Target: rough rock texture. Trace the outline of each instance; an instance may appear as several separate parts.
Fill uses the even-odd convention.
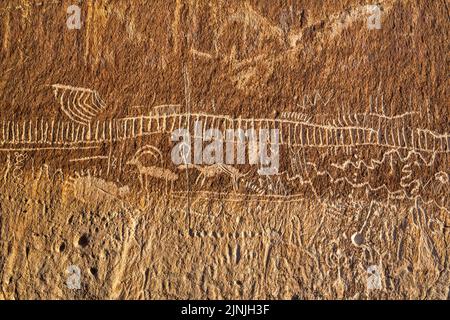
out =
[[[445,0],[379,0],[381,29],[369,29],[368,0],[299,1],[115,0],[69,1],[5,0],[0,6],[0,299],[87,299],[110,298],[133,299],[199,298],[258,299],[446,299],[450,297],[449,241],[450,235],[449,164],[449,3]],[[257,164],[178,166],[171,161],[171,132],[182,127],[192,131],[195,120],[201,120],[206,128],[278,129],[280,133],[279,174],[261,177]],[[68,6],[77,4],[81,10],[81,29],[67,28]]]

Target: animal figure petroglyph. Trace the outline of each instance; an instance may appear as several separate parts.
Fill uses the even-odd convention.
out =
[[[119,187],[114,183],[103,180],[103,179],[94,177],[90,175],[82,176],[77,172],[74,177],[70,177],[68,181],[68,190],[77,199],[85,203],[97,203],[107,201],[121,200],[126,195],[129,193],[129,186]]]
[[[316,176],[325,179],[330,183],[337,184],[343,182],[350,185],[352,189],[365,188],[371,191],[388,193],[391,198],[416,197],[426,182],[417,180],[414,174],[417,170],[414,163],[401,163],[413,154],[424,161],[420,165],[432,169],[429,162],[436,157],[440,159],[450,152],[450,136],[448,132],[438,132],[425,128],[411,127],[410,123],[415,123],[414,118],[418,112],[407,112],[397,115],[387,112],[383,97],[370,97],[369,110],[365,113],[354,113],[341,115],[320,121],[298,112],[283,112],[279,118],[245,118],[197,112],[180,112],[178,105],[163,105],[161,110],[149,114],[102,121],[91,122],[105,104],[100,102],[89,107],[85,103],[98,100],[98,93],[92,90],[61,85],[54,85],[55,96],[67,107],[65,111],[75,119],[69,123],[45,119],[21,122],[5,120],[0,122],[0,151],[16,151],[49,148],[56,149],[61,148],[76,149],[97,147],[104,143],[124,142],[151,135],[170,133],[179,128],[190,128],[190,124],[201,121],[205,127],[216,128],[223,131],[230,129],[254,130],[269,129],[279,129],[279,145],[298,149],[298,154],[290,165],[298,170],[287,176],[287,181],[299,187],[312,188],[315,195],[313,180]],[[137,168],[141,185],[146,190],[148,177],[174,182],[178,179],[178,174],[163,167],[159,164],[149,166],[141,157],[145,154],[159,155],[161,163],[163,158],[157,149],[149,146],[141,149],[126,163]],[[317,166],[308,159],[309,154],[305,151],[318,152],[325,157],[331,152],[336,154],[342,150],[349,156],[355,149],[381,148],[383,153],[382,158],[371,153],[360,158],[348,158],[343,162],[329,163],[330,167]],[[196,183],[203,185],[207,179],[225,174],[231,177],[233,189],[238,190],[238,180],[243,177],[239,170],[224,164],[209,166],[187,166],[178,168],[195,169],[199,171]],[[386,184],[378,185],[357,175],[362,170],[379,170],[386,160],[390,162],[390,176],[399,175],[400,183],[391,188]],[[185,70],[186,106],[190,105],[189,78]],[[441,183],[447,181],[449,175],[439,174],[434,180]],[[347,174],[348,169],[354,171],[354,175]],[[315,96],[313,104],[317,102],[319,95]],[[85,156],[74,160],[85,160]],[[76,114],[82,118],[74,118]],[[393,110],[392,106],[387,109]]]
[[[143,190],[147,190],[148,182],[148,177],[160,179],[164,179],[166,183],[166,191],[169,180],[173,186],[174,181],[178,180],[178,175],[170,170],[161,167],[155,166],[144,166],[140,159],[143,155],[148,154],[155,158],[159,158],[160,163],[163,161],[161,152],[156,148],[152,146],[144,146],[136,152],[133,158],[126,163],[128,165],[134,165],[138,170],[140,176],[140,180],[141,186]]]
[[[238,180],[248,175],[248,172],[244,174],[237,169],[229,165],[219,163],[219,164],[208,165],[206,166],[202,166],[194,164],[184,164],[177,167],[181,170],[186,169],[197,169],[200,173],[197,178],[195,182],[196,184],[202,178],[200,185],[203,186],[207,178],[213,178],[219,175],[224,173],[230,176],[232,181],[233,190],[237,191],[238,187]]]

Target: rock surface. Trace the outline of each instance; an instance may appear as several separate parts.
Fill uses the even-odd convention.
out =
[[[0,2],[0,299],[426,299],[450,299],[449,236],[450,225],[449,170],[450,161],[448,52],[450,48],[448,1],[379,0],[377,8],[368,9],[369,2],[353,0],[272,2],[268,1],[138,0],[52,1],[10,0]],[[258,165],[177,165],[171,160],[172,132],[183,127],[193,131],[194,121],[201,121],[205,129],[278,129],[280,136],[278,175],[261,176]],[[76,27],[78,7],[82,24]]]

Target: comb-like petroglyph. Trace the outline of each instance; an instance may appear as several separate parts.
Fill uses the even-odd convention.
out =
[[[368,21],[374,13],[355,1],[335,1],[323,4],[307,1],[286,6],[265,1],[224,2],[220,1],[137,1],[80,3],[81,29],[66,28],[67,12],[64,1],[41,2],[10,0],[0,5],[1,24],[0,127],[0,299],[98,299],[445,299],[449,297],[450,155],[449,105],[444,64],[448,34],[435,31],[448,25],[444,4],[437,1],[428,4],[389,0],[380,2],[381,28],[368,28]]]

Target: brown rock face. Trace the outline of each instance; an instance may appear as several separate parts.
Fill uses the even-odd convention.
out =
[[[449,187],[450,161],[448,53],[450,49],[447,1],[380,0],[375,2],[350,0],[316,1],[271,1],[135,0],[55,1],[5,0],[0,7],[0,299],[446,299],[450,297],[450,208]]]

